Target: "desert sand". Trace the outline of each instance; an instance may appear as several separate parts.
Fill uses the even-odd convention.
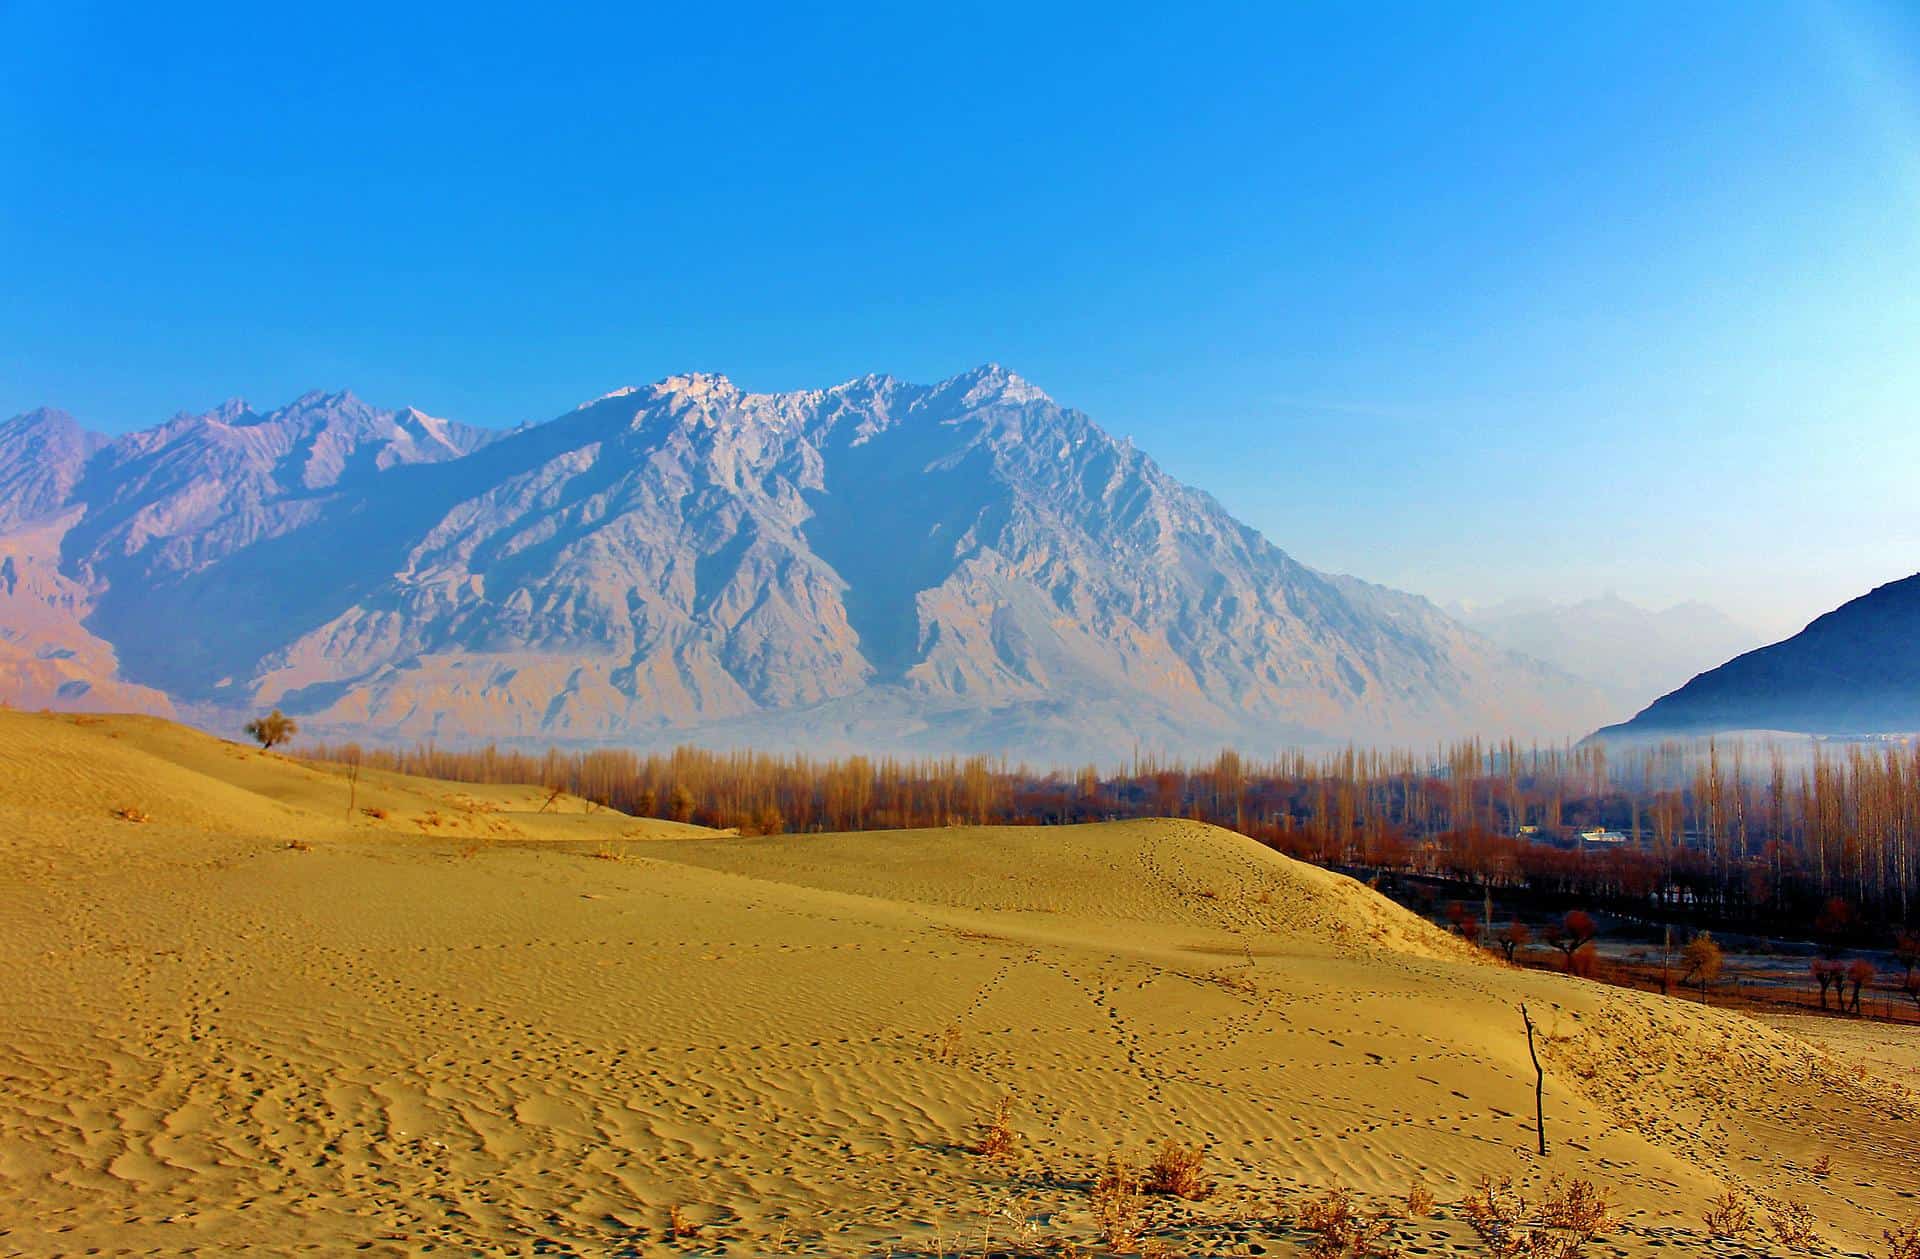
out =
[[[1588,1178],[1616,1195],[1623,1217],[1587,1254],[1787,1254],[1765,1235],[1709,1242],[1700,1213],[1722,1186],[1810,1207],[1824,1246],[1877,1255],[1882,1230],[1920,1211],[1920,1117],[1911,1047],[1808,1019],[1784,1031],[1736,1014],[1497,964],[1357,884],[1193,821],[741,838],[616,813],[534,788],[483,788],[312,765],[144,717],[0,717],[0,1250],[11,1253],[730,1254],[952,1254],[1098,1246],[1088,1188],[1109,1153],[1142,1158],[1169,1136],[1203,1146],[1209,1197],[1150,1199],[1146,1242],[1169,1254],[1295,1254],[1311,1242],[1292,1212],[1336,1182],[1370,1208],[1398,1210],[1416,1178],[1440,1197],[1436,1213],[1392,1225],[1405,1254],[1486,1253],[1453,1204],[1478,1176]],[[1523,1002],[1542,1030],[1549,1156],[1537,1155]],[[1013,1155],[995,1161],[971,1150],[1001,1098],[1012,1097]]]

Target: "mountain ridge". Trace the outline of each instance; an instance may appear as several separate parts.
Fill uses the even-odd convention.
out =
[[[1706,734],[1742,730],[1774,730],[1833,736],[1920,732],[1920,573],[1881,585],[1819,617],[1790,638],[1741,654],[1654,701],[1630,720],[1596,731],[1595,738]]]
[[[1477,729],[1519,732],[1589,728],[1601,707],[1579,684],[1467,632],[1425,599],[1305,566],[1136,449],[1003,366],[990,363],[929,386],[871,374],[822,389],[756,394],[716,372],[691,372],[609,392],[547,422],[486,431],[317,391],[258,415],[241,402],[114,439],[58,473],[71,479],[55,568],[89,595],[73,621],[119,653],[121,675],[194,710],[228,715],[278,702],[317,730],[405,737],[647,741],[739,732],[757,743],[799,745],[835,738],[920,748],[1111,756],[1142,740],[1165,749],[1356,738],[1414,741]]]

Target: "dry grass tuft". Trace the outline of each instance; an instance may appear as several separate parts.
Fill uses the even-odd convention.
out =
[[[384,820],[388,818],[389,814],[385,808],[376,806],[368,806],[361,809],[363,815],[376,820]]]
[[[1812,1210],[1803,1203],[1790,1200],[1781,1200],[1769,1203],[1768,1224],[1776,1239],[1791,1249],[1807,1250],[1816,1247],[1819,1241]]]
[[[590,854],[595,860],[612,861],[617,862],[623,860],[623,854],[610,846],[603,843]]]
[[[288,850],[305,853],[313,851],[313,846],[310,842],[299,839],[291,839],[283,847]]]
[[[1907,1225],[1884,1231],[1883,1236],[1888,1248],[1886,1259],[1920,1259],[1920,1216],[1916,1218]]]
[[[1125,1252],[1136,1248],[1144,1231],[1146,1201],[1141,1189],[1139,1175],[1121,1155],[1110,1154],[1091,1192],[1091,1205],[1096,1225],[1107,1244],[1114,1251]]]
[[[1011,1117],[1015,1102],[1013,1095],[1005,1095],[996,1102],[992,1117],[984,1127],[981,1139],[972,1148],[972,1153],[996,1161],[1011,1158],[1017,1148],[1018,1138],[1012,1126]]]
[[[112,815],[121,820],[138,824],[148,823],[152,821],[151,815],[136,807],[130,806],[122,806],[112,810]]]
[[[1424,1218],[1431,1215],[1436,1205],[1435,1196],[1423,1181],[1416,1179],[1410,1186],[1406,1196],[1406,1208],[1409,1218]]]
[[[1703,1219],[1709,1235],[1718,1238],[1736,1238],[1743,1235],[1752,1228],[1754,1222],[1752,1209],[1747,1199],[1729,1184],[1721,1194],[1711,1201]]]
[[[962,1027],[957,1021],[944,1027],[934,1040],[932,1053],[935,1060],[944,1063],[958,1062],[962,1055]]]
[[[698,1237],[700,1230],[700,1225],[689,1217],[681,1205],[675,1204],[668,1207],[666,1231],[668,1240],[675,1241]]]
[[[1170,1138],[1164,1142],[1148,1167],[1144,1188],[1149,1193],[1174,1196],[1191,1201],[1203,1200],[1213,1189],[1203,1174],[1204,1153],[1199,1146]]]

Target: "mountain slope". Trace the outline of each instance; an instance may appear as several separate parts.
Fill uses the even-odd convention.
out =
[[[1751,647],[1757,636],[1709,605],[1690,601],[1654,612],[1611,594],[1565,605],[1514,601],[1458,611],[1461,621],[1495,642],[1596,684],[1625,712],[1634,711],[1697,674]]]
[[[1193,750],[1231,742],[1364,738],[1410,741],[1477,729],[1555,734],[1602,713],[1589,690],[1464,630],[1422,599],[1307,569],[1136,451],[1011,373],[991,365],[930,387],[872,376],[827,389],[759,395],[701,373],[617,393],[495,439],[408,412],[376,412],[347,395],[314,395],[262,418],[236,406],[119,440],[90,458],[68,501],[81,515],[61,537],[62,572],[92,589],[85,625],[120,650],[124,672],[191,705],[232,712],[278,702],[323,729],[438,738],[741,739],[761,744],[1009,750],[1032,755],[1115,756],[1135,745]]]
[[[1920,574],[1879,587],[1819,618],[1791,638],[1735,658],[1654,702],[1631,720],[1600,732],[1602,736],[1679,733],[1700,734],[1726,730],[1769,729],[1829,735],[1920,731]]]

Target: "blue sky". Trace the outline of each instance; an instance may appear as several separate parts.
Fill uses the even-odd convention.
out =
[[[723,370],[750,389],[822,385],[874,370],[927,381],[997,359],[1141,446],[1304,560],[1447,599],[1578,598],[1610,589],[1647,604],[1703,597],[1771,634],[1920,565],[1920,19],[1909,7],[1857,5],[888,6],[548,9],[518,23],[453,6],[170,7],[0,0],[0,414],[50,402],[115,431],[238,395],[270,404],[320,386],[488,425],[547,417],[610,388],[689,369]]]

